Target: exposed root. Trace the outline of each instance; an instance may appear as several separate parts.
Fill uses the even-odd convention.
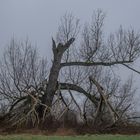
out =
[[[27,92],[28,96],[25,96],[27,97],[23,99],[25,100],[19,100],[16,105],[15,103],[14,105],[10,110],[10,111],[7,116],[9,117],[5,118],[8,120],[6,121],[10,123],[12,127],[15,126],[27,125],[27,126],[29,125],[33,127],[38,127],[38,125],[39,125],[41,121],[45,121],[45,119],[47,116],[47,112],[51,111],[50,110],[50,108],[46,105],[42,103],[41,102],[41,101],[38,96],[37,96],[31,92]],[[43,106],[45,108],[43,114],[43,118],[39,118],[39,112],[38,110],[40,106]]]

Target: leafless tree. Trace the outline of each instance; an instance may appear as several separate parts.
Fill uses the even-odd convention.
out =
[[[14,40],[16,39],[12,39],[9,46],[6,50],[4,54],[3,61],[1,62],[0,77],[0,97],[2,98],[2,102],[8,105],[10,107],[8,107],[6,112],[10,113],[10,115],[12,115],[10,119],[13,121],[14,118],[14,123],[20,121],[17,119],[26,119],[26,115],[29,114],[29,118],[31,114],[35,113],[33,109],[34,105],[32,103],[32,101],[36,102],[36,98],[33,97],[39,96],[40,92],[39,87],[40,89],[40,85],[46,78],[47,80],[48,73],[47,66],[47,62],[45,59],[39,58],[38,54],[36,49],[32,47],[31,43],[27,40],[24,42],[18,42]],[[25,109],[27,113],[28,114],[25,114]],[[32,106],[31,108],[29,107]]]
[[[127,85],[130,87],[125,89],[125,84],[119,91],[118,84],[120,87],[118,80],[112,81],[111,75],[103,79],[103,76],[106,69],[110,69],[114,66],[121,65],[125,66],[131,69],[130,64],[132,65],[139,57],[140,51],[140,35],[132,29],[127,31],[120,27],[117,33],[110,35],[106,42],[105,42],[103,29],[105,14],[101,10],[97,10],[94,14],[91,23],[86,25],[85,26],[82,33],[81,41],[76,41],[80,32],[79,20],[70,14],[66,14],[61,20],[56,40],[52,37],[52,42],[53,60],[48,77],[47,78],[46,61],[38,58],[36,50],[32,48],[30,43],[27,41],[24,43],[19,43],[12,40],[8,49],[4,56],[3,63],[1,64],[0,85],[0,89],[1,97],[8,101],[11,105],[10,112],[10,118],[14,118],[14,125],[20,122],[27,120],[31,116],[33,124],[37,123],[43,125],[47,118],[51,116],[53,106],[60,101],[65,106],[63,110],[68,110],[72,102],[80,112],[82,112],[74,95],[76,92],[84,96],[91,102],[95,109],[95,113],[94,118],[96,119],[99,114],[108,111],[114,125],[122,116],[129,106],[123,106],[126,99],[125,93],[131,93],[131,83]],[[65,95],[66,93],[70,95],[71,102],[65,100]],[[18,108],[22,108],[21,112],[17,111],[18,115],[15,115]],[[118,96],[119,93],[119,100],[118,102],[114,99]],[[122,111],[121,107],[126,110]],[[124,96],[121,98],[121,93]]]

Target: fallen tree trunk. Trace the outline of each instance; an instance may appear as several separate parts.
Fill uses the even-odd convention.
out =
[[[112,117],[113,124],[117,123],[115,122],[121,117],[119,115],[112,106],[111,104],[106,97],[105,93],[103,92],[105,92],[103,88],[94,78],[90,76],[89,78],[97,88],[98,91],[100,95],[100,99],[101,97],[104,102],[109,111],[109,112]],[[98,111],[97,112],[98,114]]]

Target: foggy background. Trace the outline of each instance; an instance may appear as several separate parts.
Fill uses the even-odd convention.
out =
[[[67,12],[72,14],[80,19],[81,27],[86,22],[90,22],[93,11],[98,9],[102,9],[106,13],[105,24],[104,31],[105,29],[106,36],[111,32],[116,31],[121,24],[125,29],[133,27],[135,30],[140,31],[140,0],[0,0],[0,57],[2,54],[4,49],[9,43],[12,37],[18,40],[26,40],[26,38],[29,38],[33,45],[37,46],[38,49],[41,55],[46,56],[51,60],[51,36],[55,37],[57,30],[57,28],[60,22],[60,18]],[[119,73],[123,77],[121,78],[126,78],[131,72],[124,67]],[[140,80],[140,75],[133,73],[135,80],[137,86],[139,86]],[[138,70],[140,69],[139,62],[135,65]],[[140,88],[137,92],[137,100],[139,100],[139,94]]]

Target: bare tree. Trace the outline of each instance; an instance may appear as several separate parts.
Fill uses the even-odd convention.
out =
[[[29,118],[31,114],[35,113],[37,111],[33,110],[34,106],[32,101],[36,102],[36,98],[34,97],[41,96],[40,89],[39,91],[40,85],[40,83],[46,79],[47,79],[48,73],[47,66],[47,62],[45,59],[39,58],[38,54],[36,49],[32,47],[31,43],[27,40],[24,42],[18,42],[14,40],[16,39],[12,39],[9,46],[5,52],[3,58],[3,62],[1,62],[0,77],[0,97],[2,97],[2,102],[8,105],[10,107],[8,107],[6,112],[10,113],[10,115],[12,115],[10,119],[13,121],[14,118],[14,123],[19,121],[19,119],[26,119],[25,115],[29,114],[28,117]],[[26,109],[27,114],[23,113]]]
[[[118,91],[118,85],[117,81],[107,85],[105,81],[102,77],[104,70],[116,65],[123,65],[129,67],[128,64],[133,64],[138,57],[139,59],[140,49],[140,35],[133,30],[126,31],[120,27],[117,33],[113,34],[112,33],[106,42],[103,37],[103,29],[105,14],[100,10],[94,13],[91,24],[85,25],[82,35],[81,42],[76,42],[77,36],[80,30],[79,20],[70,14],[66,14],[61,20],[61,24],[59,27],[56,41],[52,37],[52,43],[53,59],[48,78],[47,76],[45,60],[39,59],[36,50],[32,48],[30,43],[27,41],[25,43],[17,43],[13,39],[8,50],[4,56],[4,59],[1,67],[0,82],[0,92],[2,97],[9,101],[11,105],[10,112],[11,118],[14,118],[14,124],[25,121],[31,116],[33,124],[37,123],[43,125],[46,120],[50,117],[52,112],[51,110],[55,103],[60,100],[67,110],[70,106],[70,103],[74,103],[81,113],[82,111],[74,96],[75,92],[80,94],[87,98],[95,107],[95,113],[94,117],[97,118],[99,112],[103,113],[108,110],[113,123],[120,119],[120,107],[126,98],[125,95],[116,107],[114,97],[111,101],[110,95],[112,98]],[[73,102],[66,102],[64,97],[67,92],[70,96]],[[17,112],[18,108],[22,108],[22,113]],[[111,78],[104,78],[109,82]],[[125,89],[119,92],[125,93]],[[130,106],[125,106],[126,110]],[[131,92],[131,89],[127,90]],[[18,113],[18,116],[14,115]],[[71,49],[76,48],[78,49]]]

